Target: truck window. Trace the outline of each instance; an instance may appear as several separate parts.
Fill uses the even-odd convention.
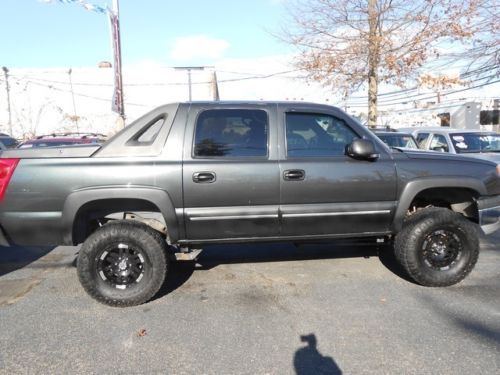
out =
[[[431,138],[430,148],[431,150],[449,152],[449,150],[445,136],[440,134],[434,134],[432,140]]]
[[[417,142],[420,148],[424,149],[428,138],[430,133],[426,132],[421,132],[423,133],[418,133],[416,137]]]
[[[149,144],[153,142],[155,140],[165,121],[165,120],[164,116],[155,121],[150,124],[145,131],[143,131],[141,135],[136,140],[140,143],[145,143]]]
[[[194,157],[266,157],[268,148],[268,120],[267,113],[262,110],[231,109],[204,110],[198,117],[196,124],[194,147]]]
[[[344,155],[346,146],[359,137],[354,131],[350,129],[344,121],[329,115],[306,113],[286,113],[286,129],[287,155],[290,157],[315,156],[337,156]]]

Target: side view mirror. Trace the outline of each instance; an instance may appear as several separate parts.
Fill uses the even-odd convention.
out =
[[[378,159],[380,155],[377,153],[374,142],[370,140],[366,139],[355,139],[351,144],[347,146],[347,155],[355,159],[366,160],[374,161],[374,160]]]

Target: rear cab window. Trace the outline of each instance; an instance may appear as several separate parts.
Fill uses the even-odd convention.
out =
[[[200,113],[197,119],[194,139],[193,158],[232,158],[259,157],[264,158],[268,156],[268,141],[269,127],[267,114],[264,110],[254,109],[216,109],[212,110],[206,110]]]

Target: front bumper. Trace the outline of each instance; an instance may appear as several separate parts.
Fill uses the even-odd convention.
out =
[[[479,217],[479,224],[484,233],[488,235],[500,230],[500,195],[495,196],[478,198],[477,202]]]

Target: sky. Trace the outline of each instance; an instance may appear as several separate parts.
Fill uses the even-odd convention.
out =
[[[221,100],[296,100],[331,104],[343,107],[351,114],[366,112],[366,87],[348,98],[348,103],[330,87],[298,78],[304,72],[297,72],[292,64],[294,55],[297,51],[274,36],[286,25],[286,8],[290,0],[120,0],[120,13],[124,92],[127,121],[133,120],[154,106],[168,102],[188,100],[188,88],[186,72],[169,69],[176,66],[214,66],[217,73],[219,91]],[[73,126],[68,121],[68,115],[77,114],[82,117],[82,126],[101,131],[99,127],[112,121],[111,102],[114,78],[112,69],[97,69],[100,61],[113,61],[108,16],[88,10],[70,0],[0,0],[0,66],[9,68],[10,95],[12,119],[17,136],[29,133],[53,131],[52,126]],[[383,95],[397,92],[395,96],[380,97],[379,109],[391,111],[397,110],[406,115],[419,94],[428,100],[428,90],[409,91],[398,94],[401,88],[381,84],[379,93]],[[488,100],[497,95],[500,83],[480,89],[454,93],[445,97],[447,103],[460,107],[465,100]],[[211,71],[193,72],[193,100],[212,100]],[[0,73],[0,130],[4,132],[8,119],[6,86],[4,76]],[[112,0],[82,0],[100,6],[111,6]],[[420,112],[410,117],[423,117]]]
[[[133,65],[150,62],[167,66],[190,65],[211,65],[222,59],[244,59],[291,53],[291,48],[271,35],[278,31],[284,20],[284,0],[185,0],[181,1],[165,0],[120,0],[122,59],[124,65]],[[96,66],[98,62],[105,60],[112,61],[109,27],[106,15],[86,10],[78,4],[63,4],[56,0],[50,2],[35,0],[1,0],[0,43],[0,65],[12,68],[38,68]],[[86,0],[97,5],[111,5],[112,0]]]

